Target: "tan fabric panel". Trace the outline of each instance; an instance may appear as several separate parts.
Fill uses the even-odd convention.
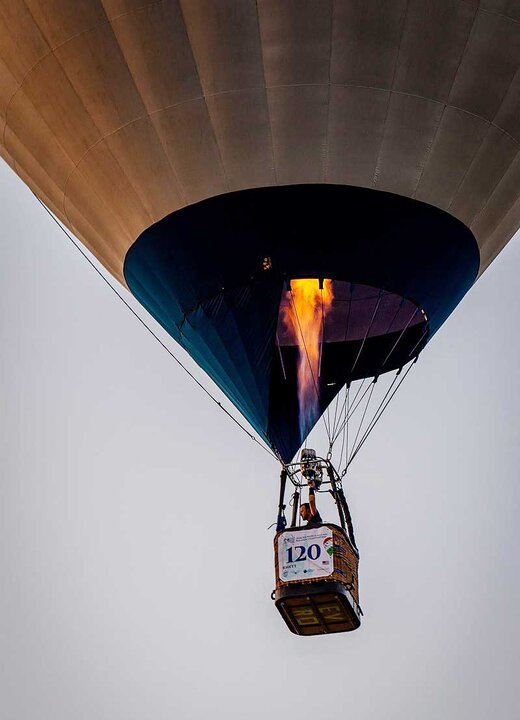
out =
[[[172,0],[100,0],[105,10],[106,14],[111,20],[130,13],[138,12],[144,8],[146,8],[162,4],[173,4]]]
[[[206,95],[233,90],[262,87],[264,83],[263,66],[256,0],[181,0],[182,11],[193,50],[201,82]]]
[[[8,64],[3,61],[0,55],[0,133],[3,134],[4,127],[7,108],[19,86],[19,82],[13,74]]]
[[[507,17],[520,21],[520,4],[519,0],[480,0],[480,4],[481,8],[497,13],[502,14]]]
[[[121,126],[140,117],[146,112],[144,104],[138,91],[110,24],[103,24],[92,30],[82,34],[56,49],[53,55],[64,69],[73,88],[81,99],[84,108],[83,113],[92,119],[102,137],[116,130]]]
[[[0,145],[0,156],[16,173],[16,164],[12,156],[11,155],[4,146]]]
[[[69,198],[72,202],[84,186],[89,193],[95,188],[96,192],[110,209],[112,215],[117,219],[121,231],[133,241],[143,228],[151,224],[154,219],[152,214],[148,212],[129,176],[117,157],[113,156],[107,139],[95,146],[92,150],[82,161],[68,181],[65,208],[67,210]],[[125,148],[128,153],[128,147],[126,143]]]
[[[87,188],[83,198],[79,192],[76,199],[81,202],[80,208],[70,200],[67,201],[67,212],[64,223],[79,230],[74,233],[84,239],[84,243],[97,259],[121,284],[125,284],[122,272],[122,265],[121,254],[124,250],[125,245],[107,243],[107,238],[112,236],[120,238],[124,236],[118,229],[118,225],[113,222],[110,211],[99,196],[89,193]]]
[[[520,148],[506,173],[502,177],[489,197],[485,205],[475,218],[471,225],[472,231],[480,237],[485,237],[491,235],[498,226],[504,214],[504,208],[507,212],[513,208],[518,197],[518,191],[520,187]]]
[[[65,211],[70,224],[80,211],[96,229],[99,236],[103,238],[102,245],[96,248],[96,254],[121,281],[122,275],[122,264],[127,250],[144,228],[151,224],[152,219],[140,201],[137,194],[104,142],[95,146],[91,152],[86,156],[69,181],[65,201]]]
[[[394,84],[394,89],[437,100],[446,101],[450,91],[462,56],[469,38],[477,8],[459,0],[425,3],[421,0],[411,0],[408,6],[403,35],[400,44]],[[432,58],[442,58],[442,62],[436,61],[432,62]]]
[[[494,124],[506,131],[520,143],[520,70],[517,69],[514,78],[503,99],[500,107],[494,119]]]
[[[372,187],[384,131],[389,99],[389,91],[358,87],[332,86],[330,96],[327,182],[356,185]]]
[[[480,246],[481,260],[480,275],[497,256],[517,230],[520,225],[520,197],[504,216],[502,212],[502,218],[491,235],[487,236]]]
[[[185,203],[196,202],[202,199],[228,191],[229,189],[219,149],[204,99],[199,99],[178,105],[152,115],[152,120],[170,163],[175,172],[179,182]]]
[[[383,139],[374,177],[374,187],[395,193],[412,196],[415,192],[437,131],[442,115],[443,107],[441,103],[412,96],[393,93],[390,97]]]
[[[103,141],[107,150],[117,161],[123,173],[138,196],[139,200],[152,222],[156,222],[164,216],[185,204],[177,177],[166,155],[155,126],[149,117],[144,117],[133,123],[124,126],[117,132],[110,135]],[[150,187],[154,187],[154,192],[150,194]],[[144,146],[146,153],[142,152]]]
[[[53,0],[52,4],[45,0],[23,0],[29,10],[32,17],[51,48],[54,49],[58,46],[76,36],[103,23],[107,23],[108,19],[100,0]]]
[[[329,83],[329,74],[332,22],[332,3],[313,0],[286,0],[282,3],[277,0],[258,0],[258,8],[262,45],[266,87],[281,85],[304,84],[318,84]]]
[[[466,110],[489,120],[493,120],[520,64],[520,35],[518,24],[498,15],[485,12],[478,12],[469,42],[457,73],[449,99],[450,104]]]
[[[328,87],[312,85],[287,87],[269,88],[268,94],[277,180],[281,184],[323,182],[326,162],[326,145],[328,110]]]
[[[378,88],[388,88],[392,87],[407,4],[406,0],[392,0],[392,2],[382,2],[378,0],[342,0],[334,3],[332,56],[330,81],[335,84],[344,84],[361,85]]]
[[[483,141],[448,210],[470,226],[479,212],[484,208],[491,194],[509,168],[518,151],[518,144],[508,135],[494,126],[490,126]]]
[[[60,146],[73,163],[77,163],[90,148],[101,139],[101,133],[86,110],[82,99],[75,90],[64,71],[62,66],[53,55],[47,55],[32,71],[25,79],[23,86],[14,96],[7,111],[7,122],[10,128],[24,143],[32,144],[34,135],[39,136],[44,132],[53,136],[56,144]],[[47,153],[49,162],[54,162],[51,153]]]
[[[0,4],[0,54],[13,76],[21,83],[28,72],[46,55],[50,52],[50,47],[41,30],[38,26],[24,0],[3,0]]]
[[[75,236],[119,279],[121,278],[119,270],[119,260],[117,256],[106,243],[106,238],[102,238],[97,231],[85,218],[83,214],[70,204],[67,216],[63,209],[63,191],[53,183],[52,179],[26,148],[20,145],[15,145],[17,138],[12,141],[16,151],[17,163],[13,162],[15,170],[19,176],[27,185],[64,224],[73,227]],[[26,166],[30,168],[30,175],[25,170]],[[42,191],[42,187],[47,190]]]
[[[154,112],[174,105],[181,102],[203,96],[194,59],[178,2],[154,2],[134,12],[121,15],[112,21],[112,27],[134,81],[148,112]]]
[[[35,174],[40,167],[44,172],[46,180],[42,177],[43,184],[38,185],[43,191],[48,192],[47,183],[51,183],[60,189],[61,200],[55,199],[56,203],[63,207],[63,193],[67,179],[74,168],[74,162],[67,150],[58,139],[56,132],[46,123],[36,106],[29,101],[25,94],[20,91],[11,106],[9,116],[10,123],[5,127],[4,143],[7,150],[28,175],[31,175],[33,165]],[[82,147],[76,148],[76,155],[77,159],[86,153],[87,147],[85,143]]]
[[[59,212],[60,217],[64,218],[63,203],[64,198],[62,186],[55,182],[54,178],[38,160],[29,149],[20,142],[18,138],[7,129],[7,137],[12,153],[7,156],[11,158],[13,168],[21,177],[23,174],[25,183],[30,178],[29,186],[34,193],[43,200],[43,194],[50,201],[50,205]],[[52,144],[50,149],[52,152]],[[52,165],[50,169],[52,172]]]
[[[507,0],[392,0],[283,0],[0,0],[0,117],[4,117],[1,154],[120,280],[126,249],[148,225],[180,207],[227,191],[276,183],[334,182],[360,185],[412,196],[446,209],[471,225],[484,252],[482,269],[518,227],[518,160],[520,129],[520,3]]]
[[[273,152],[266,95],[266,91],[262,88],[211,96],[207,98],[207,106],[224,166],[230,189],[234,190],[249,187],[267,186],[275,183],[275,178]]]
[[[434,141],[415,194],[415,198],[447,210],[454,198],[476,155],[479,150],[489,128],[489,122],[463,111],[446,106],[434,140]]]

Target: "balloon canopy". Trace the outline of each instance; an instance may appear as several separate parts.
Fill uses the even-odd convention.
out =
[[[74,0],[0,0],[0,109],[3,125],[0,153],[42,201],[140,301],[222,389],[284,462],[290,460],[316,421],[345,383],[395,370],[417,355],[520,225],[520,4],[494,2],[335,0]]]

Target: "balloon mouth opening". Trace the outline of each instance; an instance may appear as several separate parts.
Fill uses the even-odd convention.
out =
[[[428,332],[428,319],[425,312],[413,301],[393,292],[362,284],[339,280],[312,278],[295,278],[286,284],[280,303],[276,338],[283,375],[294,377],[296,387],[300,436],[305,439],[321,415],[328,391],[358,377],[363,377],[366,360],[362,353],[374,342],[392,339],[386,351],[379,359],[379,366],[367,369],[366,376],[375,376],[396,368],[394,354],[403,357],[403,345],[408,347],[410,359]],[[337,355],[346,357],[343,365],[333,360]],[[350,347],[350,352],[345,356],[344,347]]]

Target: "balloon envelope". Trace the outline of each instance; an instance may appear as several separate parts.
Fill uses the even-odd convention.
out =
[[[520,54],[519,9],[511,2],[505,14],[500,3],[407,2],[276,0],[81,0],[0,0],[2,155],[31,188],[190,353],[285,461],[291,458],[306,433],[299,420],[296,347],[285,335],[279,317],[293,278],[334,281],[334,304],[323,325],[317,395],[321,412],[346,381],[397,368],[418,353],[520,225]]]

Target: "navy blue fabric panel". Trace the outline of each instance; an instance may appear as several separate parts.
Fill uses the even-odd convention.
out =
[[[192,355],[197,355],[197,361],[228,396],[261,435],[266,438],[267,427],[271,354],[265,340],[271,337],[278,316],[265,307],[266,293],[271,309],[279,302],[279,288],[274,289],[274,297],[271,297],[272,288],[262,287],[260,293],[258,286],[228,291],[199,306],[197,310],[189,315],[182,328],[182,342]]]
[[[125,279],[133,293],[158,321],[183,347],[224,392],[265,441],[270,445],[267,434],[272,353],[271,340],[275,333],[278,319],[278,309],[283,284],[280,278],[264,274],[258,280],[234,287],[230,282],[227,289],[222,285],[223,275],[216,280],[207,273],[196,273],[181,253],[172,253],[173,242],[167,247],[160,233],[151,232],[145,242],[135,243],[125,264]]]
[[[468,228],[447,213],[420,202],[374,190],[334,185],[306,185],[253,189],[215,197],[173,213],[143,232],[128,252],[123,270],[129,288],[149,311],[215,381],[270,446],[276,448],[287,462],[304,439],[299,436],[295,373],[282,372],[276,338],[279,304],[282,291],[289,280],[297,277],[330,278],[385,289],[412,301],[428,315],[428,327],[411,329],[401,351],[394,354],[384,371],[396,369],[408,358],[411,347],[420,351],[456,306],[476,278],[480,258],[475,240]],[[347,370],[360,347],[354,343],[336,343],[323,352],[324,388],[334,383],[334,390],[323,390],[321,405],[325,407],[349,376]],[[391,335],[368,342],[356,367],[355,377],[372,376],[396,339]],[[263,267],[267,257],[269,269]]]

